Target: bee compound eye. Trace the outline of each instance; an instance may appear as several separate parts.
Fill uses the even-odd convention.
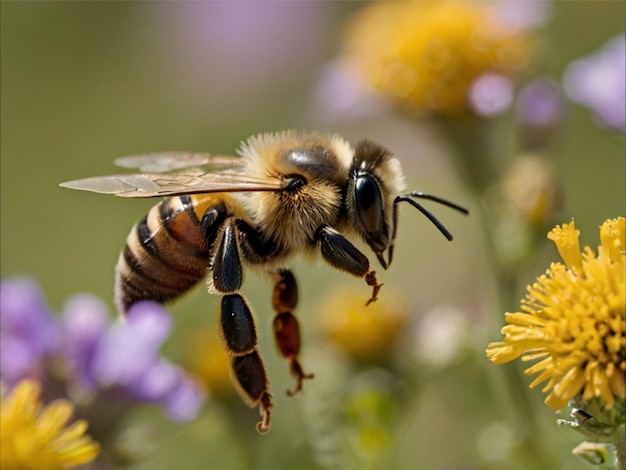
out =
[[[357,212],[360,221],[366,232],[373,233],[377,232],[381,229],[381,225],[383,214],[383,204],[382,197],[378,183],[373,177],[367,174],[357,176],[355,184],[354,191]]]

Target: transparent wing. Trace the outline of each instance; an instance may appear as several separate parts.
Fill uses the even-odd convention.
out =
[[[244,164],[243,159],[239,157],[214,155],[206,153],[199,153],[170,151],[168,152],[162,152],[128,156],[119,158],[114,161],[115,165],[120,167],[132,169],[137,169],[142,172],[149,173],[156,173],[172,171],[195,167],[206,166],[217,168],[239,167]]]
[[[142,198],[184,194],[222,192],[280,191],[285,186],[281,180],[272,178],[257,178],[233,171],[218,173],[181,173],[171,174],[149,173],[105,176],[82,179],[65,182],[60,184],[61,187],[80,190],[84,190],[123,197]]]

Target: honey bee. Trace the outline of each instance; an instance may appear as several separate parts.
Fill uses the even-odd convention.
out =
[[[312,378],[313,374],[305,373],[299,361],[300,335],[297,319],[293,314],[299,298],[296,279],[286,265],[293,256],[303,254],[311,258],[319,257],[336,269],[364,279],[372,291],[367,304],[376,300],[381,286],[367,257],[349,239],[360,238],[370,247],[384,270],[391,264],[398,221],[398,206],[405,201],[421,212],[451,241],[452,236],[442,223],[415,199],[428,199],[467,214],[466,209],[444,199],[418,192],[404,193],[404,177],[399,160],[386,148],[369,140],[362,140],[353,146],[337,135],[291,131],[255,135],[243,143],[236,157],[196,153],[171,152],[125,157],[115,161],[118,166],[138,169],[140,173],[95,177],[61,183],[62,187],[135,198],[168,196],[152,208],[144,218],[132,228],[115,269],[115,304],[123,314],[136,302],[150,300],[162,303],[174,300],[207,278],[209,292],[221,295],[220,331],[229,356],[233,380],[243,400],[253,407],[258,405],[262,417],[256,429],[263,433],[270,429],[272,402],[267,375],[259,352],[254,317],[248,303],[239,292],[248,268],[271,273],[274,280],[272,305],[275,312],[273,328],[278,349],[290,363],[290,371],[296,382],[295,389],[286,392],[291,396],[301,390],[303,380]]]

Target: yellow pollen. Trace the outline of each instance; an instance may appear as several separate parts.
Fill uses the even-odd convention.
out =
[[[548,233],[547,238],[555,242],[559,253],[569,268],[579,270],[582,268],[582,262],[580,250],[579,239],[580,232],[576,229],[573,221],[568,224],[563,224],[554,228],[553,230]]]

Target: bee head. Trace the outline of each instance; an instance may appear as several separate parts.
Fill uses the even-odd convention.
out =
[[[357,143],[354,149],[354,155],[347,189],[346,202],[349,221],[353,228],[359,232],[364,240],[374,252],[382,266],[386,269],[389,263],[383,256],[393,241],[393,223],[392,219],[394,199],[403,186],[403,178],[399,163],[389,150],[371,141],[365,140]]]

